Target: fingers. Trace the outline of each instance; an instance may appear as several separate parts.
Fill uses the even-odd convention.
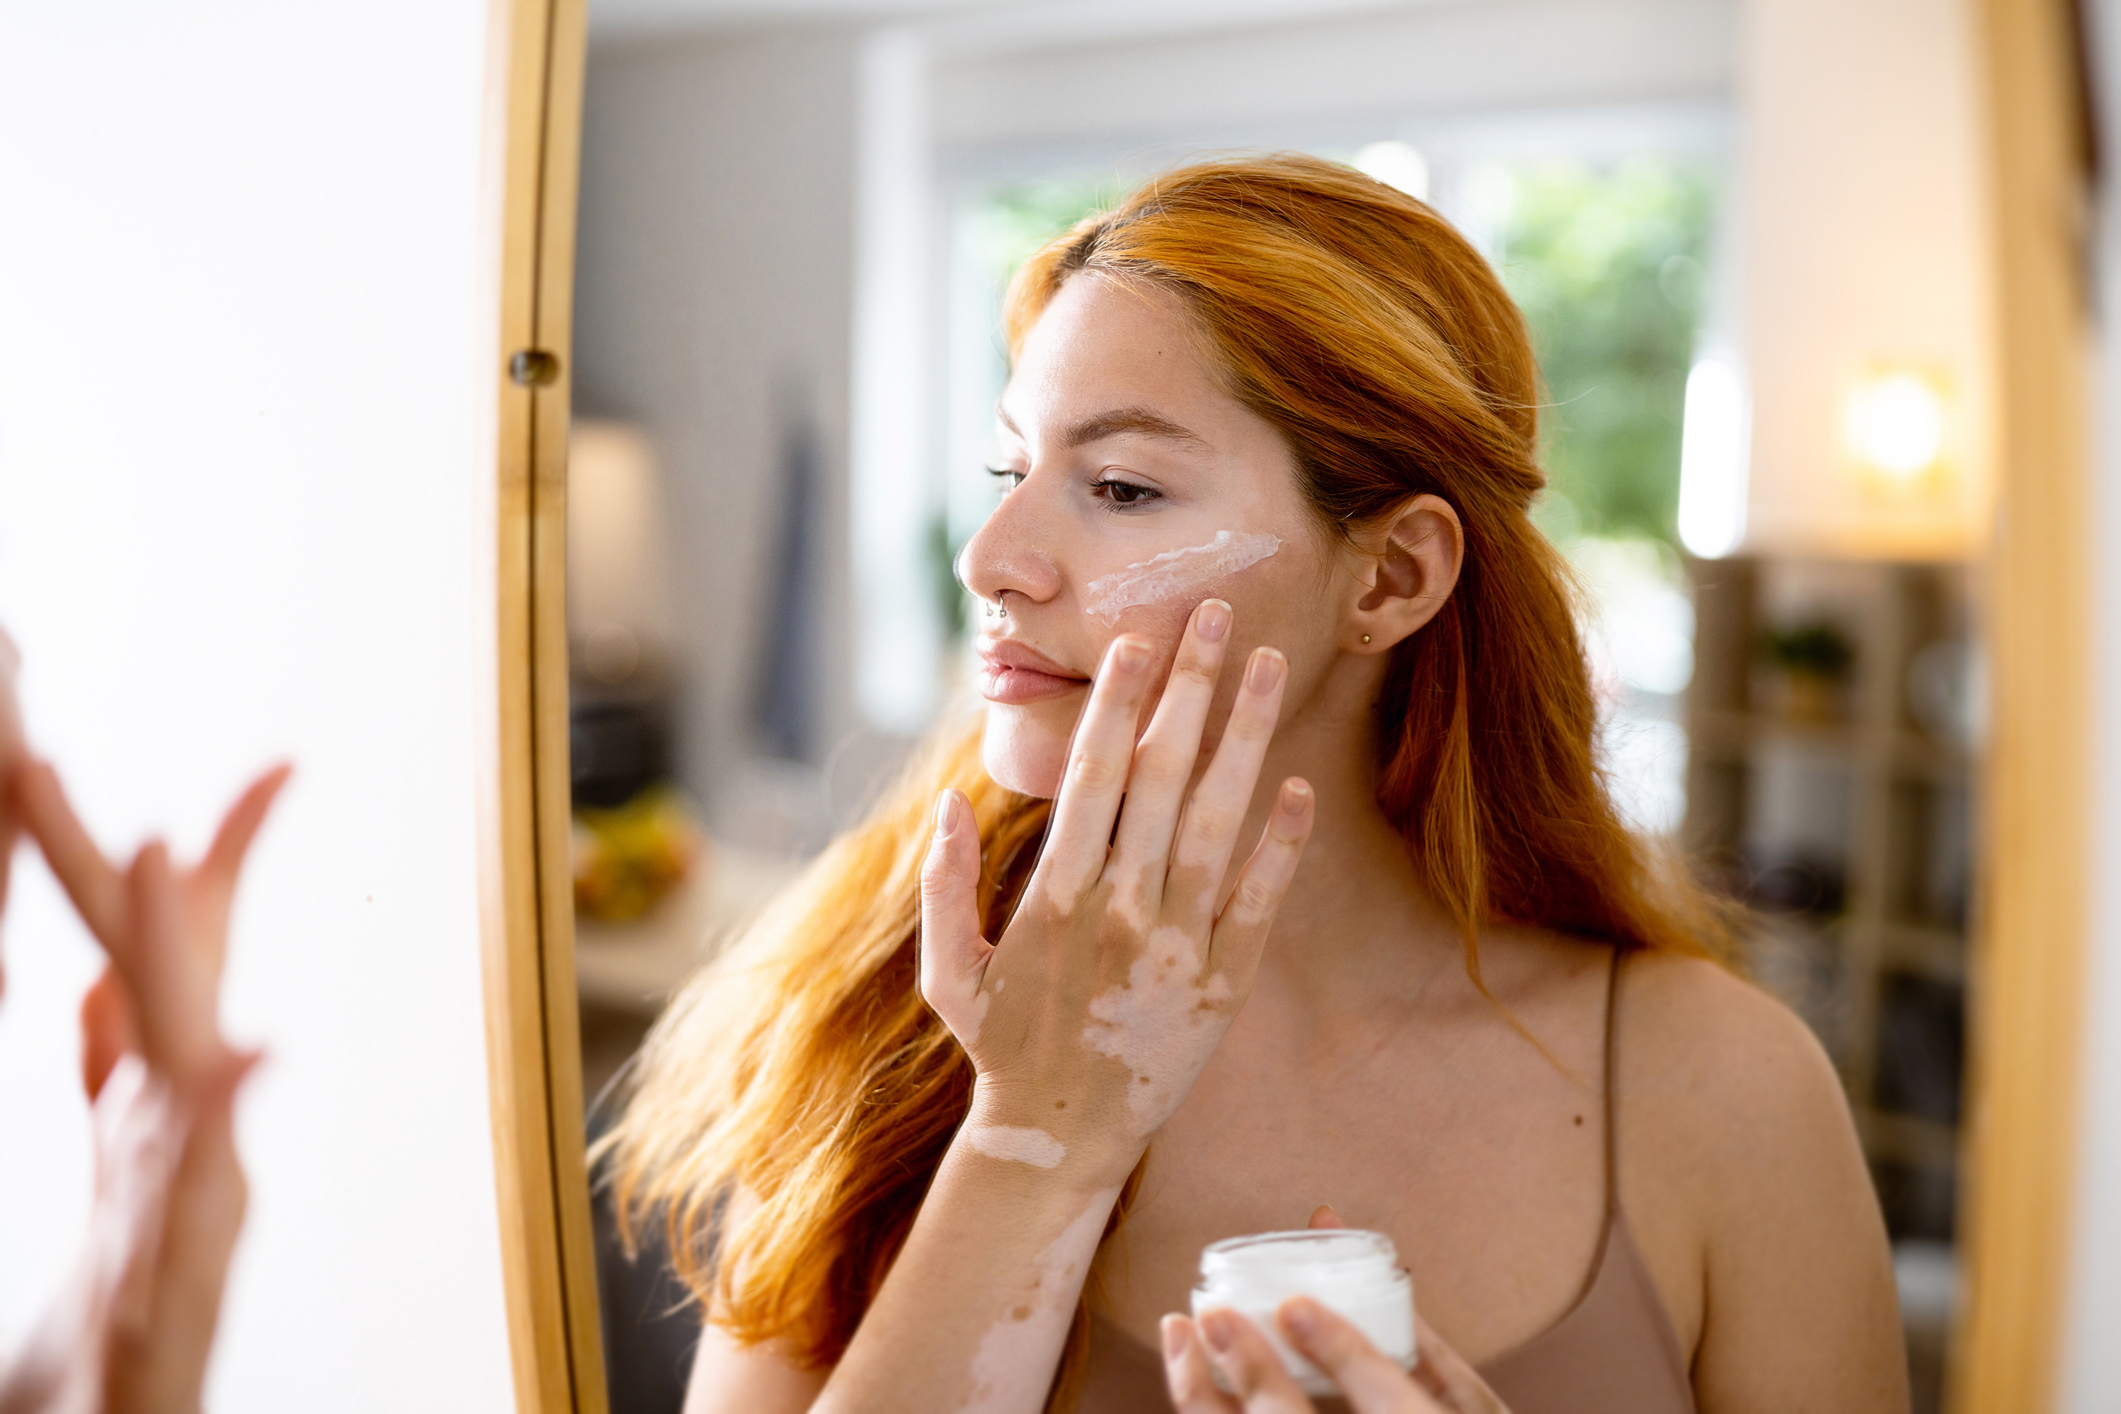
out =
[[[1238,832],[1249,813],[1264,758],[1277,721],[1287,675],[1287,660],[1274,648],[1258,648],[1252,653],[1215,753],[1186,807],[1172,855],[1172,875],[1190,881],[1167,900],[1167,911],[1202,929],[1215,915],[1216,895],[1234,852]]]
[[[1240,994],[1246,989],[1274,917],[1294,875],[1314,823],[1316,798],[1307,783],[1295,777],[1283,782],[1260,841],[1240,873],[1229,900],[1215,922],[1210,947],[1211,964],[1232,974]]]
[[[1416,1323],[1417,1362],[1413,1375],[1416,1383],[1450,1414],[1509,1414],[1503,1402],[1470,1365],[1417,1316]]]
[[[92,1102],[99,1097],[114,1068],[126,1053],[139,1054],[141,1045],[125,987],[112,967],[107,966],[83,996],[81,1008],[83,1088]]]
[[[1329,1204],[1321,1204],[1312,1213],[1307,1223],[1307,1228],[1312,1230],[1345,1228],[1347,1224]]]
[[[1065,902],[1079,898],[1102,874],[1133,757],[1139,713],[1148,689],[1149,645],[1139,637],[1124,634],[1110,644],[1075,735],[1054,806],[1054,822],[1034,876],[1034,886]]]
[[[188,931],[208,955],[217,977],[222,962],[233,899],[240,872],[249,849],[293,767],[284,762],[265,771],[247,787],[225,815],[205,856],[192,871],[187,885],[188,905],[186,920]]]
[[[1207,1352],[1195,1323],[1186,1317],[1174,1314],[1162,1317],[1161,1332],[1168,1392],[1176,1414],[1238,1414],[1242,1406],[1216,1386]]]
[[[16,793],[16,780],[27,753],[15,683],[20,657],[11,637],[0,627],[0,907],[4,907],[7,896],[13,853],[20,831]]]
[[[175,884],[165,846],[153,841],[140,851],[127,875],[128,913],[133,928],[128,947],[114,954],[115,965],[133,1007],[143,1056],[152,1068],[185,1091],[207,1073],[223,1049],[219,1039],[216,995],[218,970],[183,933]]]
[[[921,994],[967,1048],[976,1042],[979,1015],[984,1011],[978,987],[991,947],[982,936],[976,896],[979,871],[979,839],[968,801],[954,789],[946,789],[937,796],[934,831],[922,869],[920,898],[919,975]]]
[[[50,867],[93,935],[110,952],[123,948],[126,929],[125,877],[106,859],[73,810],[55,771],[47,762],[26,762],[17,780],[17,797],[25,826],[35,838]]]
[[[277,797],[292,773],[292,764],[283,762],[265,771],[246,788],[226,813],[206,854],[194,872],[231,894],[249,849]]]
[[[1276,1349],[1250,1320],[1232,1310],[1215,1310],[1204,1313],[1198,1324],[1228,1385],[1236,1395],[1245,1414],[1314,1414],[1311,1402],[1288,1373]]]
[[[1292,1346],[1333,1380],[1358,1414],[1439,1414],[1438,1405],[1417,1387],[1406,1371],[1394,1360],[1380,1352],[1355,1325],[1313,1298],[1298,1296],[1283,1302],[1275,1318]]]
[[[1226,602],[1211,598],[1198,606],[1189,621],[1150,724],[1135,751],[1115,846],[1115,863],[1147,881],[1152,903],[1161,897],[1163,880],[1184,798],[1199,759],[1201,739],[1223,663],[1232,610]]]

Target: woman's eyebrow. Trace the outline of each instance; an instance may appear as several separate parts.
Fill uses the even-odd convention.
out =
[[[1059,440],[1060,447],[1074,448],[1115,436],[1134,435],[1187,443],[1201,449],[1207,449],[1208,443],[1197,434],[1146,407],[1134,406],[1102,412],[1080,420],[1067,427]],[[1023,434],[1006,412],[997,408],[998,419],[1010,432],[1021,438]]]

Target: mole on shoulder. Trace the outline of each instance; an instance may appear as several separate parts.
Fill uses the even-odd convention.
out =
[[[1580,1114],[1574,1116],[1573,1122],[1575,1126],[1581,1127],[1584,1122],[1584,1117]]]

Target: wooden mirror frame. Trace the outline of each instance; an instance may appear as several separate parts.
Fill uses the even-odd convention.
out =
[[[496,578],[491,727],[481,799],[482,946],[491,1108],[509,1336],[518,1410],[606,1414],[607,1402],[585,1154],[570,852],[568,665],[565,611],[566,455],[570,413],[573,270],[586,34],[586,0],[489,0],[489,197],[498,245],[497,437],[491,555]]]
[[[2084,266],[2090,141],[2077,14],[2068,0],[1978,0],[1976,48],[1987,110],[1999,425],[1998,535],[1989,565],[1993,719],[1979,847],[1985,903],[1977,945],[1961,1249],[1969,1298],[1962,1306],[1947,1397],[1954,1411],[2051,1409],[2056,1395],[2068,1289],[2091,874],[2093,711],[2089,284]],[[499,258],[498,410],[492,558],[497,590],[481,843],[482,925],[492,1114],[510,1338],[519,1411],[604,1414],[607,1409],[585,1163],[571,884],[565,592],[565,457],[569,414],[573,268],[588,0],[492,0],[490,126]]]

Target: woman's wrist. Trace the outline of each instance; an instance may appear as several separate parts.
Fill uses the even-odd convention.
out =
[[[1005,1166],[1033,1182],[1043,1181],[1080,1193],[1096,1193],[1122,1186],[1146,1150],[1146,1138],[1126,1133],[1123,1120],[1085,1112],[1085,1106],[1021,1095],[982,1079],[975,1083],[972,1103],[952,1147],[983,1162]]]

